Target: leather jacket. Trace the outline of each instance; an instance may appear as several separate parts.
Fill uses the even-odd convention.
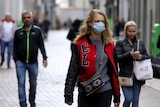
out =
[[[43,60],[46,60],[47,58],[46,52],[44,44],[43,37],[41,29],[37,26],[33,25],[30,31],[28,31],[29,33],[27,36],[27,31],[23,28],[25,27],[21,27],[16,30],[14,35],[13,48],[13,58],[15,62],[18,60],[19,60],[25,63],[36,63],[38,60],[37,61],[38,53],[39,48],[41,52],[43,57]],[[27,47],[28,45],[28,49]]]
[[[133,65],[134,67],[133,63],[134,59],[132,57],[130,53],[132,50],[136,51],[137,49],[137,41],[138,41],[136,37],[133,39],[132,40],[132,45],[130,44],[129,43],[126,37],[124,40],[121,40],[117,41],[115,49],[117,57],[117,59],[119,66],[119,76],[131,77],[133,70]],[[144,43],[145,42],[141,41],[139,43],[139,50],[138,50],[142,56],[142,59],[141,60],[150,58],[150,57],[147,53],[146,49],[144,45]],[[143,82],[144,84],[144,81]]]

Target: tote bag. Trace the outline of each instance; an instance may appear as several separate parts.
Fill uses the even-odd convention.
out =
[[[139,61],[135,61],[134,64],[134,73],[137,80],[146,80],[154,78],[153,77],[153,70],[151,62],[151,59],[144,59],[146,60]]]
[[[137,79],[138,80],[146,80],[154,78],[153,77],[153,70],[152,66],[151,59],[143,59],[145,60],[137,61],[135,59],[134,64],[134,72],[135,76]],[[137,49],[138,50],[139,50],[139,46],[140,42],[139,44],[140,40],[138,38]]]

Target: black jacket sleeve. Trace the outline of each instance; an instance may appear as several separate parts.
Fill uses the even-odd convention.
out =
[[[127,49],[126,44],[125,42],[124,44],[124,40],[120,40],[116,42],[116,46],[115,49],[117,57],[116,55],[117,59],[118,63],[119,62],[123,61],[121,62],[125,62],[127,60],[133,60],[133,59],[130,54],[131,48],[130,51],[123,51],[126,49],[127,50],[130,50],[128,49]],[[124,48],[125,48],[125,49],[124,49]]]
[[[143,41],[140,41],[141,51],[140,50],[142,57],[141,61],[142,60],[147,59],[151,57],[149,56],[145,46]]]
[[[42,30],[40,30],[39,34],[40,32],[39,41],[39,47],[43,57],[43,60],[46,60],[47,58],[45,47],[44,43]]]
[[[76,45],[72,43],[71,45],[72,53],[72,54],[69,67],[68,70],[68,72],[66,78],[65,87],[64,92],[65,102],[73,102],[73,93],[76,81],[77,81],[78,70],[79,60],[79,55],[78,50]]]
[[[18,60],[17,55],[17,41],[18,43],[17,39],[17,35],[16,37],[17,33],[17,29],[14,34],[13,45],[13,54],[12,52],[13,56],[14,63],[15,62]]]

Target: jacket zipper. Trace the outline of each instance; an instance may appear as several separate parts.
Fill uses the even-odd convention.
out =
[[[25,32],[27,33],[27,52],[26,63],[30,62],[29,61],[29,38],[30,30]]]

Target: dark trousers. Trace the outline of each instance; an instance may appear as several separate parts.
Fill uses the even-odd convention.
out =
[[[111,106],[112,96],[112,90],[110,90],[100,93],[93,93],[92,95],[88,96],[84,95],[86,94],[82,92],[79,92],[78,99],[78,107],[110,107]]]

